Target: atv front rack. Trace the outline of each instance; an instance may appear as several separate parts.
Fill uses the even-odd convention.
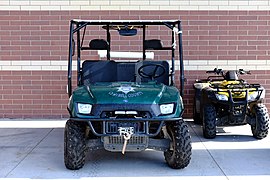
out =
[[[222,92],[227,93],[229,94],[228,101],[228,102],[232,103],[236,103],[240,102],[247,103],[249,102],[248,99],[249,92],[258,92],[257,97],[253,100],[256,101],[257,101],[261,95],[263,91],[263,89],[259,89],[257,88],[253,90],[247,90],[249,89],[242,90],[238,89],[236,90],[230,89],[224,90],[220,90],[219,87],[215,93],[217,94],[222,93]],[[243,92],[245,93],[245,97],[243,98],[233,98],[233,93],[243,93]]]
[[[229,89],[225,90],[219,90],[216,92],[215,93],[225,92],[229,94],[228,101],[224,101],[216,99],[216,103],[223,105],[228,106],[230,114],[228,115],[233,117],[229,119],[232,121],[231,124],[243,124],[242,120],[246,118],[243,118],[246,114],[248,104],[252,102],[258,101],[263,91],[263,89],[260,89],[256,88],[253,90],[247,90],[249,89],[241,90],[233,90]],[[249,92],[258,92],[257,96],[254,100],[250,101],[248,98],[249,96]],[[245,97],[243,98],[233,98],[233,93],[243,93],[243,92],[245,93]]]

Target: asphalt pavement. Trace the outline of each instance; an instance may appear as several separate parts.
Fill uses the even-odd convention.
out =
[[[192,159],[189,165],[184,169],[177,170],[169,168],[166,164],[162,152],[147,150],[143,152],[126,152],[126,154],[108,152],[104,150],[89,152],[87,156],[87,160],[85,165],[82,169],[74,171],[65,168],[63,154],[63,148],[64,120],[8,120],[4,119],[0,121],[0,179],[58,179],[56,180],[66,179],[70,180],[75,179],[120,180],[133,179],[166,180],[175,179],[179,180],[186,179],[226,180],[253,179],[257,180],[262,179],[270,180],[270,135],[266,138],[262,140],[253,139],[249,125],[233,127],[218,128],[218,133],[215,139],[210,140],[202,138],[202,131],[200,126],[193,124],[192,120],[187,120],[192,138]]]

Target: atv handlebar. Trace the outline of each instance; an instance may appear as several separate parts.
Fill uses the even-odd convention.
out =
[[[240,69],[239,68],[238,73],[242,75],[245,74],[251,74],[251,72],[250,71],[246,71],[242,69]]]
[[[237,70],[233,70],[223,71],[222,69],[218,69],[216,68],[212,71],[206,71],[206,73],[213,73],[219,76],[214,76],[215,78],[217,77],[221,77],[225,80],[238,80],[238,75],[251,74],[250,71],[246,71],[242,69]],[[213,76],[210,76],[206,79],[208,79],[208,81],[212,81]]]
[[[206,71],[206,73],[213,73],[218,75],[222,75],[223,76],[225,74],[223,70],[222,69],[218,69],[216,68],[212,71]],[[248,71],[241,69],[235,71],[236,73],[241,75],[246,74],[251,74],[251,73],[248,69]]]
[[[222,69],[218,69],[216,68],[212,71],[206,71],[206,73],[213,73],[218,75],[222,74],[221,75],[223,74],[223,70]]]

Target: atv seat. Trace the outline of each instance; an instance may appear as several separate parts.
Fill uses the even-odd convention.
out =
[[[138,76],[139,76],[137,71],[140,66],[148,64],[159,64],[165,67],[165,72],[162,76],[155,79],[157,82],[162,83],[166,85],[169,85],[169,65],[167,61],[149,61],[127,62],[117,62],[113,61],[95,60],[87,60],[83,62],[82,67],[82,84],[86,85],[93,84],[97,82],[136,82],[137,79],[138,81]],[[140,78],[141,82],[147,82],[151,79],[145,78]],[[148,68],[146,71],[150,71]]]
[[[229,81],[233,81],[238,80],[238,76],[236,71],[227,71],[225,75],[225,79]]]

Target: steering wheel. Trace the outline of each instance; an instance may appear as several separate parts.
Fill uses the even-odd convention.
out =
[[[163,74],[164,76],[165,71],[165,67],[163,65],[157,64],[152,64],[154,63],[150,64],[143,65],[138,69],[138,73],[141,77],[148,78],[152,80],[154,80],[154,79],[162,76]],[[152,68],[147,68],[150,69],[152,70],[152,72],[147,73],[143,70],[147,70],[146,69],[144,69],[148,67],[154,67]],[[161,72],[158,71],[160,70]],[[157,73],[158,72],[160,73]]]

